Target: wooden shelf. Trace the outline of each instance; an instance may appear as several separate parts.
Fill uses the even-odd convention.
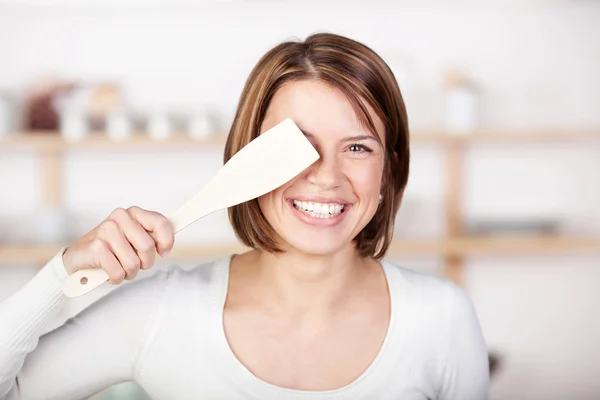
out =
[[[570,255],[590,253],[588,254],[600,253],[600,237],[571,237],[549,236],[483,236],[479,237],[461,237],[437,240],[397,240],[392,243],[388,255],[431,255],[449,257],[462,257],[491,255],[498,256],[549,255],[558,255],[563,254]]]
[[[65,245],[61,244],[6,244],[0,246],[0,266],[3,264],[43,264],[48,262]],[[240,244],[232,243],[220,243],[218,244],[203,244],[199,245],[183,244],[175,246],[168,256],[168,260],[178,261],[189,260],[204,258],[212,258],[224,256],[228,254],[243,252],[246,248]]]
[[[196,149],[200,147],[225,146],[225,136],[217,136],[209,139],[197,140],[181,134],[177,134],[166,140],[155,140],[141,133],[134,134],[129,138],[122,140],[114,140],[101,133],[94,133],[80,140],[66,140],[55,132],[28,132],[22,134],[12,135],[0,140],[0,150],[20,150],[50,152],[58,152],[70,150],[100,150],[104,149],[117,150],[136,150],[182,149]]]
[[[500,236],[496,237],[466,237],[442,239],[398,239],[393,242],[386,257],[415,257],[432,256],[436,257],[498,256],[544,256],[567,255],[600,254],[600,237],[589,237]],[[0,264],[45,264],[60,250],[61,244],[55,245],[6,245],[0,246]],[[221,257],[233,253],[239,253],[248,249],[237,243],[220,243],[218,244],[185,244],[177,245],[169,255],[167,260],[178,261]]]
[[[207,139],[194,139],[182,133],[176,134],[166,140],[155,140],[142,133],[133,134],[131,138],[119,141],[110,139],[104,133],[93,133],[81,140],[69,141],[64,139],[56,132],[25,132],[0,139],[0,150],[40,151],[47,152],[60,152],[72,149],[83,150],[99,150],[103,149],[118,150],[154,150],[165,149],[192,150],[205,147],[215,147],[224,146],[226,137],[223,133]],[[411,144],[465,145],[490,142],[504,143],[519,142],[532,142],[536,143],[556,141],[589,141],[600,140],[600,128],[594,129],[542,131],[480,131],[462,135],[454,134],[446,132],[420,131],[411,132]]]
[[[585,128],[577,130],[572,129],[566,130],[510,130],[506,131],[498,130],[483,130],[463,135],[440,131],[441,132],[412,132],[410,139],[412,143],[435,143],[447,145],[467,145],[481,143],[525,143],[563,142],[596,141],[600,140],[600,128]]]

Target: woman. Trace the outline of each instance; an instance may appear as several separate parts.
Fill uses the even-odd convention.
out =
[[[161,214],[136,207],[116,210],[97,227],[54,257],[27,285],[0,306],[0,399],[81,399],[122,381],[137,381],[153,399],[487,399],[488,371],[486,348],[476,315],[465,293],[447,281],[406,270],[382,260],[392,236],[394,219],[407,182],[409,162],[408,123],[401,94],[391,71],[372,50],[352,40],[331,34],[316,34],[301,42],[285,42],[268,51],[252,72],[243,91],[225,149],[225,162],[257,135],[289,117],[297,123],[320,154],[319,160],[290,182],[256,200],[229,209],[233,229],[243,243],[254,249],[187,271],[175,268],[117,289],[56,330],[40,338],[40,327],[69,301],[61,294],[62,283],[76,270],[92,267],[106,269],[114,285],[135,277],[139,269],[149,269],[154,262],[156,252],[164,256],[174,245],[174,233],[168,220]]]

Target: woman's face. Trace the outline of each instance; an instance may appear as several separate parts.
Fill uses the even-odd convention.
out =
[[[352,241],[373,217],[378,207],[384,166],[384,150],[372,133],[361,125],[351,104],[342,92],[323,83],[315,81],[301,81],[289,83],[278,90],[273,98],[262,125],[261,133],[290,117],[305,134],[320,155],[320,159],[288,183],[258,199],[260,207],[267,220],[282,239],[280,246],[287,250],[291,248],[311,255],[326,255],[336,253],[352,245]],[[378,132],[381,142],[385,144],[383,124],[373,111],[369,110]]]

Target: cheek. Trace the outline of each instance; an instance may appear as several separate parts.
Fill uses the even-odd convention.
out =
[[[265,216],[270,215],[274,212],[276,207],[281,207],[281,203],[283,198],[283,191],[285,190],[284,186],[279,188],[258,198],[258,203],[261,210]]]
[[[354,191],[358,194],[370,195],[379,193],[381,187],[383,168],[382,163],[374,161],[375,162],[363,163],[357,163],[348,169],[348,175],[350,178]]]

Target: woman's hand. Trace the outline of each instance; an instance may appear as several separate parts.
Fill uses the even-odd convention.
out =
[[[104,269],[109,276],[109,284],[120,284],[124,279],[130,280],[136,277],[140,269],[145,270],[151,268],[154,263],[157,251],[163,257],[171,250],[174,244],[174,232],[171,222],[161,214],[134,206],[127,209],[117,208],[101,223],[95,228],[72,244],[63,254],[63,261],[66,271],[70,275],[81,269],[96,268]]]

